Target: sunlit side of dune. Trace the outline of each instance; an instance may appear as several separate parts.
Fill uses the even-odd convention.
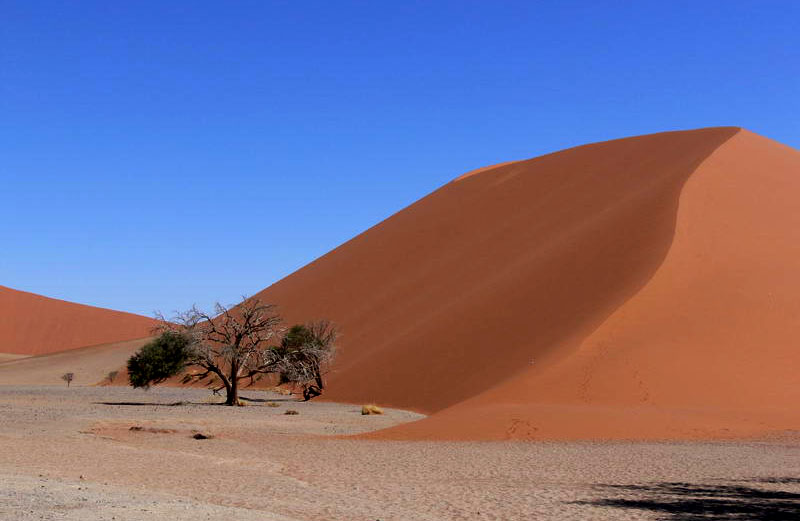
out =
[[[800,429],[800,343],[800,193],[800,152],[743,130],[721,146],[695,170],[681,192],[674,237],[664,262],[636,295],[617,308],[597,329],[581,342],[577,350],[555,364],[530,367],[492,389],[421,422],[379,434],[383,438],[442,439],[719,438],[762,435],[772,431]]]
[[[673,241],[679,197],[685,182],[704,160],[739,131],[735,128],[715,128],[657,134],[582,146],[529,160],[506,164],[457,179],[262,292],[258,297],[278,304],[291,321],[327,316],[339,324],[343,333],[340,359],[330,379],[330,400],[370,401],[428,412],[440,411],[489,389],[531,367],[573,355],[582,341],[650,280],[663,261]]]
[[[38,355],[73,349],[85,346],[127,340],[149,336],[154,323],[152,319],[138,315],[67,302],[0,286],[0,353],[28,355]]]

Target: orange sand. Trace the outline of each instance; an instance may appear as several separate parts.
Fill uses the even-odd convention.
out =
[[[0,352],[10,354],[37,355],[72,349],[85,346],[122,341],[149,336],[154,323],[152,319],[138,315],[77,304],[49,298],[0,286]]]
[[[459,178],[258,294],[263,301],[277,303],[289,322],[330,317],[342,330],[340,354],[329,382],[328,400],[409,408],[431,416],[365,436],[382,439],[475,440],[520,439],[698,439],[760,436],[784,430],[800,430],[800,263],[800,152],[746,131],[730,127],[663,133],[588,145],[532,159],[479,169]],[[0,338],[10,337],[9,315],[63,318],[72,305],[3,289],[0,293]],[[39,345],[29,339],[47,332],[50,346],[71,346],[57,328],[21,327],[27,346]],[[119,332],[107,318],[123,314],[79,306],[102,316],[97,332]],[[59,313],[32,313],[24,298],[58,304]],[[4,363],[5,373],[41,366],[42,362],[30,359]],[[109,346],[101,370],[125,359]],[[0,353],[37,353],[9,346],[0,344]]]
[[[662,133],[583,146],[462,176],[257,295],[278,305],[291,321],[325,316],[339,323],[343,333],[340,359],[330,379],[329,400],[371,402],[433,413],[430,418],[377,433],[378,438],[422,439],[718,438],[757,435],[776,430],[800,428],[800,349],[796,340],[800,337],[800,152],[737,128],[714,128],[691,131]]]

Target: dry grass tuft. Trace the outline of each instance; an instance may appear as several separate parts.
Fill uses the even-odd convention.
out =
[[[285,415],[298,415],[299,413],[299,412],[295,410],[290,409],[284,412]]]
[[[381,415],[385,413],[382,408],[378,406],[373,404],[363,405],[361,411],[361,415]]]
[[[267,406],[270,407],[277,408],[275,407],[280,407],[280,404],[276,402],[267,402]]]

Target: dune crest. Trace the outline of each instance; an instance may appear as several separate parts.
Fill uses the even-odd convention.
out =
[[[800,253],[800,214],[797,210],[800,191],[800,152],[743,130],[713,152],[690,177],[681,194],[675,236],[665,260],[647,284],[589,336],[572,355],[551,366],[529,369],[491,389],[421,422],[378,433],[377,437],[397,439],[584,439],[588,438],[679,439],[747,437],[800,428],[800,373],[796,370],[800,361],[800,271],[796,262]]]
[[[574,405],[591,417],[601,418],[602,398],[583,398],[616,392],[609,374],[610,390],[602,390],[603,364],[595,372],[577,363],[589,352],[607,349],[610,360],[617,356],[606,340],[595,340],[602,329],[628,311],[626,304],[649,287],[673,250],[679,226],[685,227],[685,217],[678,218],[679,201],[687,198],[685,184],[721,150],[736,149],[757,137],[736,127],[724,127],[648,135],[582,146],[490,169],[491,175],[462,176],[260,293],[262,300],[277,303],[290,321],[326,316],[339,323],[344,333],[340,358],[330,380],[328,399],[355,402],[372,402],[437,414],[421,422],[396,428],[384,435],[402,437],[488,439],[511,437],[531,438],[548,436],[517,409],[536,405],[537,389],[549,386],[542,403],[562,411]],[[579,434],[553,429],[552,436],[594,437],[594,432],[577,419]],[[762,138],[756,138],[792,157],[798,153]],[[654,414],[647,402],[633,402],[644,409],[641,417]],[[667,334],[679,339],[677,324],[674,331],[650,331],[654,336]],[[621,383],[619,396],[628,396],[632,387]],[[472,410],[485,415],[485,422],[475,421]],[[464,425],[458,425],[454,415],[462,410]],[[649,377],[637,369],[635,381]],[[684,283],[679,279],[671,279],[676,288]],[[620,437],[623,431],[600,434]],[[671,375],[672,386],[682,385]],[[586,348],[594,341],[601,347]]]
[[[149,336],[155,323],[153,319],[133,314],[72,303],[0,286],[0,352],[9,354],[30,355],[40,355],[73,349],[85,346],[109,343],[141,338]]]
[[[725,127],[655,134],[586,145],[527,160],[486,167],[460,177],[256,295],[265,302],[276,303],[289,323],[321,318],[333,319],[343,331],[339,358],[329,378],[327,400],[405,408],[429,414],[427,418],[363,436],[380,439],[443,440],[678,439],[750,437],[800,428],[800,363],[800,271],[799,152],[737,127]],[[17,360],[2,364],[0,374],[34,373],[52,379],[53,367],[86,365],[85,379],[99,381],[141,344],[129,343],[76,350],[74,356]]]
[[[513,164],[519,161],[507,161],[501,163],[482,167],[469,171],[463,174],[456,178],[453,182],[460,181],[479,174],[488,173],[505,166]]]

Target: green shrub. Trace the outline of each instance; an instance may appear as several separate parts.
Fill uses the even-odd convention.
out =
[[[190,356],[189,340],[186,336],[174,331],[166,331],[143,347],[127,361],[127,368],[130,384],[135,388],[147,388],[151,385],[159,383],[179,373],[185,368]]]

